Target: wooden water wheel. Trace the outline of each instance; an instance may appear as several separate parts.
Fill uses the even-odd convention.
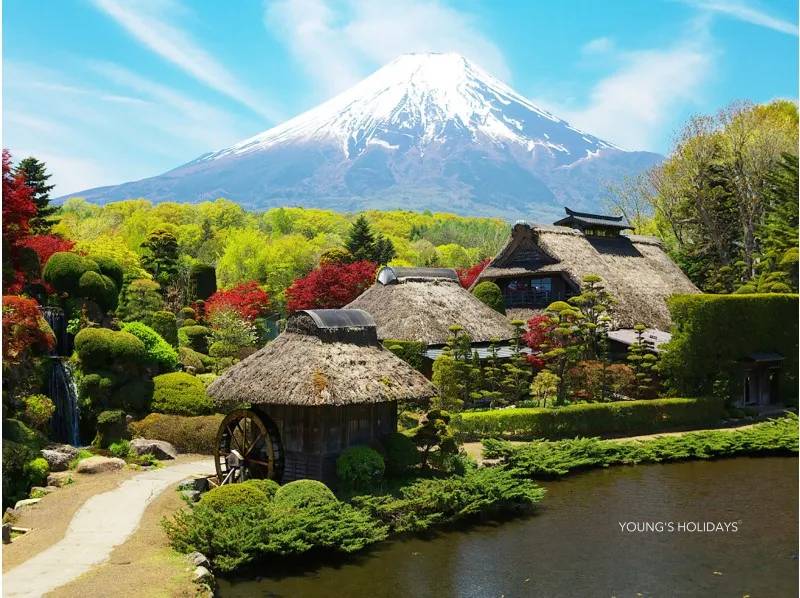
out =
[[[252,479],[271,479],[280,480],[283,472],[283,452],[277,428],[269,417],[253,410],[235,410],[228,414],[221,423],[217,436],[215,456],[216,473],[220,484],[234,483]]]

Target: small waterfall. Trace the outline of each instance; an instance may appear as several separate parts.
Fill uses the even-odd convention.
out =
[[[79,408],[77,387],[71,372],[64,358],[56,357],[53,360],[49,386],[49,395],[56,408],[52,421],[54,435],[57,440],[68,443],[74,446],[80,446],[79,427]]]
[[[56,339],[56,345],[51,353],[52,367],[50,376],[48,393],[56,408],[52,421],[52,427],[55,438],[60,441],[79,446],[79,408],[77,387],[74,378],[66,360],[71,352],[71,340],[67,330],[67,325],[64,313],[60,308],[47,306],[41,309],[43,316],[53,331]]]

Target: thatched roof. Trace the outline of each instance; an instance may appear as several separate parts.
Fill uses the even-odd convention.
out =
[[[602,278],[606,287],[616,300],[614,311],[614,327],[630,328],[639,323],[663,330],[669,330],[671,323],[665,300],[670,295],[700,292],[666,254],[658,240],[651,237],[622,235],[614,238],[587,238],[581,231],[566,227],[521,223],[517,223],[507,244],[474,282],[535,274],[560,273],[578,288],[584,275],[595,274]]]
[[[286,330],[263,348],[230,368],[209,386],[208,393],[217,404],[248,402],[252,404],[276,404],[306,406],[340,405],[423,400],[436,395],[435,389],[425,377],[378,343],[372,318],[362,311],[353,319],[339,310],[318,310],[298,313],[289,318]]]
[[[413,277],[406,278],[398,277],[384,285],[380,280],[389,280],[384,268],[378,275],[378,281],[345,308],[348,309],[361,309],[370,313],[376,322],[378,338],[421,341],[427,345],[444,345],[451,334],[449,328],[455,324],[459,324],[474,342],[504,341],[513,338],[513,328],[505,317],[477,299],[450,276],[440,276],[442,269],[430,269],[427,276],[423,268],[415,268]]]

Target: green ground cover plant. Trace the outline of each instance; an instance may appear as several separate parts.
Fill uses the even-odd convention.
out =
[[[794,413],[735,431],[715,430],[690,432],[677,436],[666,436],[645,440],[617,441],[588,438],[554,441],[541,440],[519,445],[493,439],[484,440],[484,458],[499,459],[502,467],[515,476],[538,479],[559,477],[574,471],[589,468],[698,459],[707,459],[745,455],[798,454],[798,418]]]

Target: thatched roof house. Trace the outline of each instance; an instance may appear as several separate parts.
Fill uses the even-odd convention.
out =
[[[570,226],[530,225],[524,222],[515,223],[509,241],[478,277],[474,284],[491,279],[501,287],[509,316],[524,319],[543,309],[553,301],[565,299],[580,292],[581,279],[589,273],[602,277],[606,287],[616,300],[614,328],[632,328],[637,322],[661,330],[669,330],[671,323],[665,300],[671,294],[695,293],[700,292],[665,253],[660,242],[656,238],[620,234],[628,225],[618,218],[580,213],[567,210],[567,217],[559,221]]]
[[[425,377],[379,344],[375,324],[369,313],[358,310],[307,310],[289,317],[285,331],[262,349],[230,368],[209,386],[208,393],[220,405],[252,404],[247,416],[263,422],[277,448],[271,453],[281,455],[271,468],[282,481],[306,478],[318,479],[330,484],[336,484],[336,458],[349,446],[374,444],[397,429],[397,401],[422,401],[436,395],[435,389]]]
[[[420,341],[429,346],[439,346],[445,344],[451,335],[449,328],[455,324],[459,324],[475,343],[487,343],[493,340],[505,341],[513,338],[513,328],[505,317],[483,303],[462,287],[454,270],[441,268],[413,268],[383,267],[378,274],[376,283],[345,308],[365,310],[371,314],[377,325],[377,335],[380,340],[393,339]]]
[[[425,399],[432,397],[436,392],[427,379],[380,345],[377,339],[375,324],[370,314],[357,310],[310,310],[299,312],[289,318],[284,332],[261,349],[230,368],[209,386],[208,393],[215,402],[235,404],[245,402],[261,405],[339,406],[344,405]]]

